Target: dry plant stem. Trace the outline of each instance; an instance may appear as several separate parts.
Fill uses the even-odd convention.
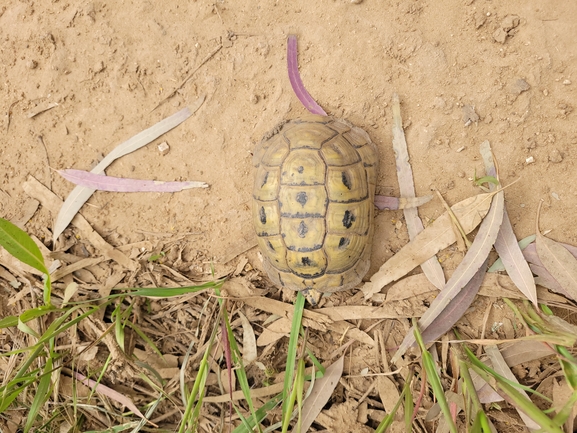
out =
[[[402,118],[400,108],[399,96],[395,93],[393,97],[392,109],[393,113],[393,146],[396,162],[398,182],[402,199],[415,199],[416,197],[412,171],[410,163],[408,150],[402,123]],[[427,278],[440,290],[445,285],[445,278],[443,270],[435,255],[433,256],[420,265]],[[414,239],[424,228],[423,223],[419,217],[417,208],[406,208],[403,211],[410,240]]]
[[[162,105],[169,99],[173,97],[194,75],[199,69],[213,57],[223,48],[223,44],[219,44],[215,49],[204,58],[201,62],[182,82],[166,97],[157,104],[150,112],[152,112]]]
[[[435,191],[443,206],[449,214],[454,227],[456,232],[456,237],[459,248],[463,251],[465,251],[470,248],[471,244],[466,235],[465,232],[456,216],[451,208],[445,200],[441,193],[437,189]]]

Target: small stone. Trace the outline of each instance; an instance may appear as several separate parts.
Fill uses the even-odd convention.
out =
[[[485,24],[487,17],[487,16],[480,11],[479,11],[474,15],[475,25],[476,29],[478,29]]]
[[[531,157],[526,158],[526,164],[530,164],[535,162],[534,158],[532,157],[534,156],[529,156]]]
[[[503,44],[504,44],[508,35],[506,31],[501,28],[498,28],[493,34],[493,39],[497,42]]]
[[[445,99],[437,96],[438,97],[435,97],[433,104],[434,107],[440,109],[445,109],[447,105]]]
[[[250,102],[254,104],[257,104],[259,101],[259,99],[258,95],[254,94],[253,93],[250,97]]]
[[[556,149],[555,149],[549,154],[548,161],[554,163],[559,163],[563,161],[563,157],[560,151]]]
[[[475,123],[479,121],[480,117],[479,116],[475,111],[474,107],[469,105],[465,105],[462,107],[462,111],[463,115],[462,118],[465,125],[466,126],[470,125],[471,123]]]
[[[26,66],[27,68],[32,70],[37,68],[38,64],[39,63],[34,60],[31,60],[31,59],[26,62]]]
[[[551,193],[551,194],[554,199],[559,200],[560,200],[560,198],[558,194],[554,192]]]
[[[484,123],[489,124],[493,121],[493,119],[491,115],[492,114],[487,114],[484,119]]]
[[[168,154],[170,150],[170,148],[167,142],[163,142],[158,145],[158,149],[161,155],[164,156]]]
[[[520,20],[519,16],[513,15],[508,15],[503,19],[501,23],[501,27],[505,32],[509,32],[511,30],[515,28],[520,25]]]
[[[550,95],[549,94],[549,91],[546,89],[543,90],[543,95],[546,96]]]
[[[520,78],[515,81],[510,87],[510,92],[513,94],[518,95],[530,89],[530,85],[523,79]]]
[[[104,70],[105,67],[103,61],[98,61],[93,67],[93,71],[94,73],[98,73]]]
[[[350,0],[350,3],[354,4],[358,4],[362,3],[363,0]]]
[[[565,79],[562,84],[565,85],[570,85],[571,83],[572,82],[568,79]]]

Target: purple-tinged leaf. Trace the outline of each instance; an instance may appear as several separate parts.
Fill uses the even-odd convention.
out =
[[[287,59],[289,79],[294,92],[297,97],[308,111],[314,114],[326,116],[327,114],[315,101],[305,88],[300,76],[298,68],[298,62],[297,39],[296,35],[288,35],[287,52]]]
[[[419,321],[419,327],[424,330],[439,316],[451,301],[475,275],[485,262],[495,241],[501,225],[504,212],[504,195],[503,191],[499,191],[495,195],[489,211],[487,215],[482,222],[477,235],[471,247],[445,286],[433,301],[428,309],[423,315]],[[391,362],[396,362],[415,341],[412,329],[411,329],[401,344],[398,350],[392,358]]]
[[[499,258],[490,266],[487,272],[492,273],[506,271],[501,259]],[[521,239],[518,243],[519,247],[522,252],[532,243],[533,243],[536,237],[535,235],[531,235]]]
[[[147,420],[140,410],[136,406],[131,399],[122,394],[117,391],[110,388],[91,379],[87,378],[79,372],[74,372],[74,374],[78,381],[79,381],[86,386],[93,389],[97,392],[106,396],[113,400],[114,400],[123,405],[135,414],[152,425],[158,428],[159,427]]]
[[[536,286],[529,266],[519,246],[507,213],[506,209],[504,209],[503,220],[494,246],[508,274],[519,290],[536,306],[537,302]],[[481,145],[480,151],[484,161],[487,176],[499,178],[495,165],[489,142],[485,141]],[[496,186],[491,184],[489,189],[493,190]]]
[[[538,223],[541,206],[541,202],[537,211],[536,226],[536,247],[537,253],[543,264],[543,265],[552,276],[563,288],[571,299],[577,300],[577,259],[565,247],[551,239],[548,238],[541,234],[538,227]]]
[[[415,198],[415,190],[412,169],[409,160],[407,145],[403,128],[400,107],[399,96],[395,93],[393,97],[392,109],[393,115],[393,148],[395,156],[398,181],[400,189],[401,197],[406,199]],[[436,254],[420,265],[422,270],[432,284],[439,289],[442,289],[445,284],[445,278],[443,270],[436,256]],[[423,224],[419,217],[418,212],[416,208],[404,208],[404,215],[410,240],[413,240],[424,228]]]
[[[140,148],[146,145],[160,136],[174,128],[187,119],[198,110],[204,101],[205,97],[201,95],[193,104],[162,120],[151,127],[139,133],[117,146],[108,154],[102,160],[98,165],[91,170],[92,173],[103,174],[105,169],[115,160]],[[67,197],[58,214],[53,230],[53,240],[55,241],[73,219],[83,205],[90,197],[94,193],[94,189],[81,186],[76,186]]]
[[[538,264],[542,266],[542,263],[537,254],[536,247],[535,243],[531,243],[523,250],[523,254],[526,260],[530,263]],[[577,247],[569,244],[563,243],[558,243],[566,249],[577,259]]]
[[[63,170],[58,170],[58,173],[67,180],[75,184],[95,190],[115,192],[178,192],[185,189],[196,188],[207,188],[208,184],[196,181],[168,182],[114,177],[101,174],[97,174],[82,170],[68,169]]]
[[[433,321],[426,329],[422,331],[422,338],[426,344],[433,341],[450,330],[465,313],[472,303],[476,296],[483,282],[485,276],[488,263],[488,258],[483,264],[467,284],[463,288],[449,303],[439,316],[433,320]]]
[[[380,195],[376,195],[374,199],[374,203],[377,208],[381,210],[397,210],[401,209],[414,208],[422,205],[429,202],[434,196],[430,195],[420,197],[400,198]]]

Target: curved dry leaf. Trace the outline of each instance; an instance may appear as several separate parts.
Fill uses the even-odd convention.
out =
[[[366,299],[377,293],[386,285],[402,277],[441,250],[447,247],[456,241],[451,218],[448,212],[444,212],[443,214],[386,262],[381,267],[361,289],[364,293]],[[477,227],[490,208],[492,197],[497,193],[484,193],[466,199],[452,206],[451,208],[465,232],[469,233]]]
[[[301,431],[306,432],[308,430],[330,398],[342,375],[344,364],[344,356],[326,368],[324,376],[322,378],[315,380],[313,389],[309,395],[305,400],[303,406],[301,423]]]
[[[103,174],[98,174],[82,170],[70,169],[58,170],[59,174],[71,183],[96,190],[102,191],[117,192],[179,192],[186,189],[197,188],[205,188],[209,186],[206,183],[197,181],[164,181],[146,180],[108,176]]]
[[[508,274],[521,292],[535,305],[537,305],[536,287],[532,273],[527,263],[519,246],[507,213],[505,208],[504,211],[503,220],[494,246]],[[499,179],[489,141],[485,141],[480,145],[480,150],[484,163],[487,176],[492,176]],[[494,189],[496,186],[491,184],[489,188]]]
[[[238,311],[238,314],[241,320],[243,331],[243,348],[242,346],[243,359],[247,364],[257,359],[257,348],[256,339],[254,331],[250,322],[242,312]]]
[[[536,229],[536,251],[543,265],[552,276],[563,288],[571,299],[577,300],[577,261],[573,255],[564,247],[560,244],[542,235],[539,230],[538,226],[538,222],[541,205],[540,203],[537,214]]]
[[[289,35],[287,43],[287,66],[290,83],[296,96],[307,110],[312,113],[325,116],[328,114],[317,103],[307,91],[302,81],[299,72],[298,63],[297,39],[296,35]]]
[[[432,342],[450,330],[466,312],[475,298],[481,286],[485,276],[488,263],[488,258],[474,275],[471,279],[463,288],[449,303],[441,313],[433,321],[427,328],[422,331],[422,337],[425,343]]]
[[[505,361],[497,346],[489,345],[484,347],[485,352],[489,357],[491,361],[493,369],[499,374],[512,382],[519,383],[517,379]],[[517,409],[519,415],[527,427],[532,430],[540,429],[540,426],[521,410]],[[520,389],[517,389],[526,399],[531,400],[524,390]]]
[[[392,110],[393,114],[393,139],[392,143],[395,156],[398,181],[400,190],[401,198],[410,199],[415,198],[415,190],[412,169],[409,161],[409,157],[405,135],[402,125],[402,121],[399,98],[396,92],[393,96]],[[437,288],[442,289],[445,283],[445,278],[443,270],[435,255],[434,255],[421,264],[421,268],[427,277]],[[412,240],[425,229],[419,216],[416,208],[405,208],[403,212],[407,226],[410,240]]]
[[[114,400],[123,405],[131,411],[142,419],[150,423],[132,401],[131,399],[122,394],[117,391],[86,377],[78,372],[73,372],[78,381],[84,385],[90,388],[94,388],[95,391],[108,397]]]
[[[187,119],[198,110],[204,101],[205,96],[201,96],[193,104],[162,120],[151,127],[139,133],[117,146],[108,154],[102,160],[98,165],[91,170],[92,173],[101,174],[113,161],[146,145],[160,136],[174,128]],[[59,211],[53,230],[53,240],[55,241],[69,224],[83,205],[91,196],[95,191],[95,189],[80,186],[76,186],[67,197]]]
[[[421,330],[426,330],[430,325],[445,309],[452,299],[456,297],[462,289],[474,276],[486,260],[495,241],[500,228],[504,212],[504,192],[501,190],[495,194],[495,198],[487,215],[480,226],[478,233],[471,247],[445,286],[433,301],[428,309],[423,315],[418,323]],[[412,328],[404,339],[391,361],[396,362],[415,341]]]
[[[379,195],[375,195],[374,203],[377,208],[381,210],[394,210],[411,208],[415,208],[424,204],[428,203],[434,196],[430,195],[419,197],[411,197],[401,198]]]

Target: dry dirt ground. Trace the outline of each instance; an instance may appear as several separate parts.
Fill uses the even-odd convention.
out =
[[[534,233],[538,201],[544,200],[540,227],[557,240],[577,245],[577,229],[573,215],[577,205],[577,188],[573,176],[577,151],[577,124],[574,106],[577,102],[577,3],[569,0],[499,1],[483,0],[366,0],[354,3],[347,0],[294,1],[222,0],[111,1],[17,0],[0,5],[0,216],[19,223],[51,249],[84,257],[102,254],[76,229],[71,226],[54,246],[50,238],[56,214],[29,197],[21,187],[31,175],[63,199],[74,188],[52,169],[89,169],[119,143],[206,94],[206,101],[194,116],[152,144],[115,162],[106,174],[146,179],[207,181],[211,188],[170,194],[143,193],[123,194],[97,192],[80,212],[103,238],[135,259],[141,268],[153,270],[145,259],[155,252],[166,252],[166,263],[194,281],[210,280],[212,265],[219,276],[235,271],[277,299],[285,299],[257,272],[261,267],[252,233],[250,206],[253,170],[250,156],[260,138],[278,122],[306,113],[290,88],[286,70],[286,36],[292,32],[299,36],[299,60],[302,77],[310,93],[329,114],[346,118],[368,131],[379,150],[381,163],[376,192],[386,195],[398,195],[391,139],[391,94],[400,94],[417,194],[425,195],[437,188],[451,204],[479,192],[470,179],[483,171],[478,149],[483,140],[491,141],[504,184],[519,180],[506,191],[506,206],[518,239]],[[408,240],[401,212],[378,212],[370,275]],[[169,285],[161,273],[146,278],[107,259],[74,276],[87,287],[110,279],[121,284]],[[334,405],[362,396],[369,385],[352,381],[339,389]],[[357,374],[367,365],[352,361],[372,349],[357,344],[345,366],[347,374]],[[425,224],[442,213],[442,205],[436,199],[419,209]],[[329,352],[338,347],[340,334],[317,339],[318,348],[327,343]],[[274,347],[275,368],[281,370],[284,339]],[[151,110],[195,70],[193,77],[159,108]],[[445,253],[446,270],[453,270],[461,256]],[[180,355],[187,346],[185,339],[164,348]],[[335,294],[329,305],[349,303],[351,294]],[[163,156],[156,146],[166,140],[171,150]],[[373,425],[370,420],[357,425],[358,431]],[[14,290],[6,288],[1,296],[14,296]],[[407,328],[392,322],[401,332]]]

